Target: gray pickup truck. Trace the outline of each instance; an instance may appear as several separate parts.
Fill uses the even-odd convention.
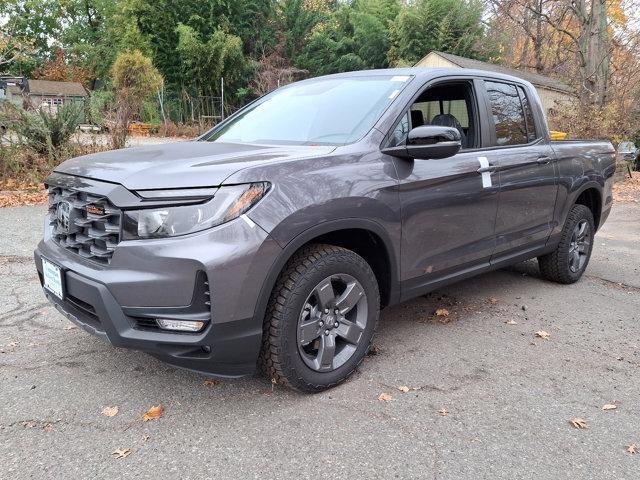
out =
[[[46,181],[50,197],[44,237],[35,251],[35,263],[47,298],[71,321],[112,345],[145,351],[173,365],[214,375],[237,376],[252,373],[259,365],[273,380],[302,391],[316,392],[338,384],[357,368],[369,349],[381,309],[474,275],[536,257],[544,278],[566,284],[578,281],[588,264],[596,232],[611,211],[615,151],[610,143],[595,141],[551,141],[538,96],[532,85],[518,78],[474,70],[396,69],[347,73],[312,79],[285,86],[251,103],[195,141],[113,151],[72,159],[60,165]]]

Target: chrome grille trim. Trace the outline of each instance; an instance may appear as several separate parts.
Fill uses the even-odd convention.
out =
[[[109,263],[120,240],[121,211],[112,205],[107,198],[85,192],[54,186],[49,186],[49,216],[53,240],[62,247],[90,260],[105,264]],[[61,202],[67,202],[70,208],[67,219],[68,231],[60,219],[58,213]],[[104,212],[104,214],[87,212],[86,207],[96,207]]]

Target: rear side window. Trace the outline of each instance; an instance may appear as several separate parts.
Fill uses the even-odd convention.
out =
[[[525,144],[529,142],[527,135],[527,129],[524,110],[522,104],[518,91],[515,85],[503,83],[486,81],[485,84],[491,107],[496,134],[496,145],[500,146]]]
[[[523,87],[518,86],[518,91],[520,95],[521,100],[524,112],[525,122],[526,120],[527,138],[530,143],[538,138],[536,130],[534,117],[530,102]]]

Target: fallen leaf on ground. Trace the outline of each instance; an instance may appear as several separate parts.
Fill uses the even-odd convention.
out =
[[[442,416],[446,416],[450,413],[449,412],[446,408],[442,408],[437,412]]]
[[[551,335],[547,332],[543,330],[538,330],[540,331],[536,331],[534,335],[539,338],[546,339],[548,339],[550,336]]]
[[[109,417],[113,417],[117,415],[119,410],[117,406],[109,406],[104,408],[103,407],[102,414],[105,416]]]
[[[68,324],[64,326],[64,330],[72,330],[77,329],[77,326],[72,324]]]
[[[587,429],[588,427],[587,423],[584,419],[576,417],[571,419],[570,422],[573,427],[577,429]]]
[[[405,385],[401,386],[397,386],[397,389],[403,393],[408,393],[410,390],[411,389],[407,386],[403,386]]]
[[[372,344],[369,349],[367,354],[370,356],[374,356],[380,354],[380,350],[378,346],[374,344]]]
[[[379,401],[388,402],[394,400],[392,396],[390,394],[386,393],[381,393],[378,398]]]
[[[510,325],[515,325],[518,323],[512,319],[507,321],[506,320],[505,324]]]
[[[149,435],[145,433],[142,438],[143,438],[143,442],[144,440],[145,442],[149,440],[150,439],[150,435]]]
[[[121,458],[125,458],[129,456],[131,452],[132,451],[128,448],[120,448],[113,451],[111,455],[116,459]]]
[[[613,404],[605,404],[602,408],[602,410],[612,410],[617,409],[617,405]]]
[[[631,444],[626,446],[627,452],[632,454],[636,454],[637,452],[637,447],[635,443],[633,443]]]
[[[440,308],[435,311],[435,315],[438,316],[449,316],[450,312],[446,309],[444,308]]]
[[[492,304],[496,304],[498,303],[498,299],[495,297],[489,297],[489,302]]]
[[[220,383],[218,382],[220,381],[213,379],[205,379],[203,383],[204,386],[214,386]]]
[[[157,405],[159,406],[154,406],[149,409],[143,416],[143,421],[146,422],[152,420],[158,419],[163,416],[164,411],[164,407],[161,405]]]

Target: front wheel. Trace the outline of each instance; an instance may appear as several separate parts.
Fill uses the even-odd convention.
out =
[[[555,251],[537,258],[542,276],[547,279],[558,283],[571,284],[580,279],[588,264],[594,243],[595,227],[591,210],[584,205],[576,204],[571,208],[561,235],[561,239]]]
[[[308,392],[322,391],[343,381],[355,370],[367,353],[374,333],[379,314],[379,292],[375,275],[365,260],[353,251],[330,245],[312,245],[297,252],[284,268],[273,291],[266,317],[264,338],[261,356],[264,369],[269,376],[276,381],[298,390]]]

